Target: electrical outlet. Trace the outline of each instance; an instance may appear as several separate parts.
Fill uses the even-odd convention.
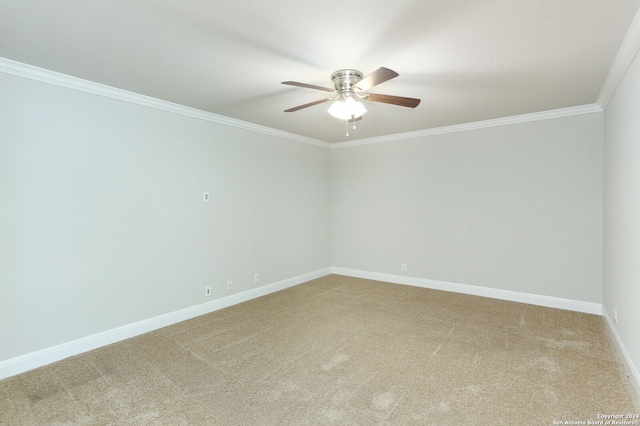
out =
[[[227,283],[227,290],[228,290],[232,289],[233,284],[232,280],[228,280]]]
[[[614,308],[614,323],[618,324],[618,315],[617,308]]]
[[[254,283],[257,283],[255,284],[259,283],[260,279],[259,274],[257,273],[255,274],[254,275]]]
[[[407,272],[407,265],[405,264],[401,264],[401,271],[403,272]]]
[[[211,286],[206,286],[205,289],[205,296],[207,297],[211,296]]]

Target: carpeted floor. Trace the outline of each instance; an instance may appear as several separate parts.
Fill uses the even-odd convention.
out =
[[[332,275],[0,381],[0,424],[5,425],[121,425],[307,425],[311,424],[368,425],[550,425],[568,421],[598,421],[600,415],[640,413],[640,400],[629,382],[601,317],[517,303]]]

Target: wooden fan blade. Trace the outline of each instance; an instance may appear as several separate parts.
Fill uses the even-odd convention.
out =
[[[313,89],[336,93],[336,90],[330,88],[314,85],[299,82],[291,81],[283,81],[282,84],[295,86]]]
[[[365,77],[354,86],[360,90],[365,91],[377,85],[387,81],[394,78],[398,76],[399,74],[392,70],[382,67]]]
[[[335,98],[326,98],[328,99],[324,99],[305,104],[301,105],[285,110],[283,111],[286,112],[292,112],[309,107],[316,105],[333,100]]]
[[[407,107],[414,108],[420,104],[420,99],[387,95],[370,93],[368,96],[368,100],[376,102],[386,103],[401,106]]]

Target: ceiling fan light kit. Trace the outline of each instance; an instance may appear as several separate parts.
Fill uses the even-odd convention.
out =
[[[330,92],[335,94],[335,96],[302,105],[285,110],[285,112],[292,112],[326,102],[334,101],[328,111],[333,116],[339,119],[353,122],[361,118],[367,111],[361,100],[367,100],[414,108],[420,103],[420,99],[376,94],[364,92],[375,86],[398,76],[396,72],[386,68],[382,67],[363,78],[363,73],[357,70],[351,69],[338,70],[331,74],[331,79],[334,84],[335,89],[292,81],[286,81],[281,84],[308,88]]]
[[[331,115],[339,119],[345,120],[349,120],[360,117],[367,112],[367,110],[362,103],[362,102],[354,100],[353,96],[349,96],[345,99],[341,99],[334,101],[332,105],[328,110]]]

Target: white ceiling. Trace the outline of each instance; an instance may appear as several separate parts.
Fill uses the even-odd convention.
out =
[[[95,82],[327,142],[360,139],[595,103],[616,55],[640,4],[640,0],[355,0],[185,0],[0,0],[0,56]],[[366,104],[369,111],[348,138],[345,134],[345,123],[328,115],[328,103],[287,114],[282,110],[327,97],[327,92],[282,85],[281,81],[292,80],[331,88],[330,73],[341,68],[356,68],[367,74],[382,66],[396,70],[401,76],[375,87],[370,92],[420,98],[423,102],[415,109],[371,102]]]

